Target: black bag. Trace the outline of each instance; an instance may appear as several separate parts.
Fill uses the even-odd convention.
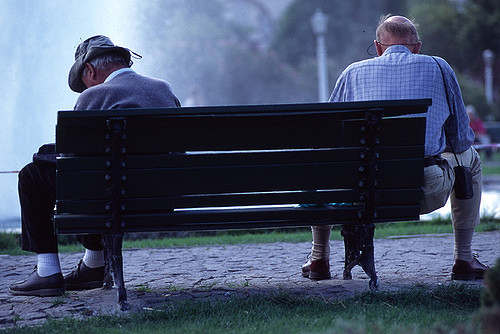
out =
[[[470,168],[471,167],[461,166],[454,167],[455,177],[455,185],[454,183],[455,191],[455,197],[460,200],[470,199],[474,197],[472,177],[472,172]]]

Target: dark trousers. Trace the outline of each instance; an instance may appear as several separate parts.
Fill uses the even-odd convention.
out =
[[[18,186],[21,210],[22,232],[22,250],[38,253],[58,253],[57,237],[54,231],[53,216],[56,199],[56,167],[55,163],[41,162],[27,164],[20,172]],[[77,239],[85,248],[93,250],[103,250],[101,235],[93,235],[88,235],[78,236]]]

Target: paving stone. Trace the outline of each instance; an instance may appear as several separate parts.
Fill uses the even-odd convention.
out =
[[[331,245],[332,252],[330,260],[332,275],[332,280],[314,281],[303,278],[300,269],[311,247],[310,243],[285,243],[142,249],[124,250],[124,270],[129,304],[132,311],[149,311],[160,308],[165,304],[186,300],[225,300],[232,297],[246,297],[264,294],[284,292],[303,296],[318,296],[327,300],[335,300],[368,290],[368,277],[360,267],[353,268],[353,280],[342,280],[344,249],[342,241],[332,240]],[[116,311],[116,289],[96,289],[87,291],[69,292],[63,297],[36,297],[14,296],[7,291],[11,283],[24,279],[34,268],[35,256],[18,256],[0,255],[0,329],[24,326],[34,326],[42,324],[49,319],[68,317],[83,319],[103,314],[129,314]],[[453,236],[448,234],[386,238],[375,240],[375,260],[381,291],[389,291],[411,286],[417,283],[435,286],[451,283],[450,276],[453,263]],[[482,262],[491,266],[500,255],[500,231],[475,233],[473,247]],[[81,253],[60,253],[60,261],[64,273],[71,271],[81,257]],[[466,284],[482,285],[482,281],[471,281]]]

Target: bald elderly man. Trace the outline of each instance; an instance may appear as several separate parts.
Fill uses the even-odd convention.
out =
[[[426,163],[424,170],[424,198],[421,204],[421,214],[428,213],[444,206],[450,197],[452,220],[455,238],[454,255],[455,262],[452,268],[451,278],[455,280],[482,279],[488,268],[473,257],[471,245],[475,227],[479,224],[479,213],[481,198],[481,161],[479,155],[472,146],[474,134],[469,125],[469,120],[456,77],[452,69],[446,61],[441,58],[419,54],[422,44],[419,38],[415,23],[404,16],[387,16],[381,17],[374,42],[378,57],[354,63],[347,67],[339,77],[330,98],[332,102],[432,98],[432,103],[427,114],[425,147]],[[329,257],[330,253],[329,241],[331,226],[312,226],[313,244],[310,260],[302,267],[303,276],[312,279],[330,279]],[[471,168],[474,195],[472,199],[461,200],[456,198],[454,190],[455,178],[454,168],[457,164],[457,160],[463,165]]]

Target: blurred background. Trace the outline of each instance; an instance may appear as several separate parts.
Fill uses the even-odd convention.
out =
[[[417,21],[423,46],[420,52],[445,58],[455,70],[460,82],[465,103],[474,106],[476,115],[481,118],[491,134],[490,140],[498,143],[500,135],[500,2],[496,0],[177,0],[93,0],[75,1],[1,0],[0,5],[0,72],[3,76],[0,85],[0,229],[18,228],[20,212],[17,196],[17,171],[32,159],[32,155],[42,143],[53,142],[57,111],[72,109],[78,96],[67,86],[67,76],[74,59],[74,52],[80,42],[93,35],[102,34],[109,36],[115,44],[127,47],[144,56],[132,66],[139,73],[162,78],[170,82],[175,93],[185,106],[314,102],[322,100],[321,88],[329,95],[341,71],[352,62],[375,56],[373,46],[374,32],[380,16],[389,13],[407,16]],[[319,9],[324,16],[324,31],[312,25],[312,18]]]

